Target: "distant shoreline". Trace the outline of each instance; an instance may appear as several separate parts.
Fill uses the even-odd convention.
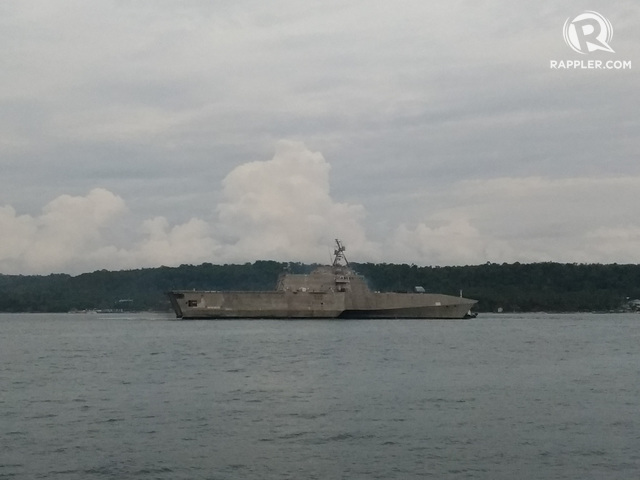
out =
[[[640,265],[598,264],[566,264],[549,262],[526,264],[499,264],[491,263],[469,266],[419,266],[412,264],[352,263],[354,269],[365,277],[373,289],[381,291],[409,291],[420,285],[425,291],[457,295],[462,292],[465,297],[479,300],[473,311],[481,313],[520,312],[537,313],[541,312],[574,313],[588,312],[617,313],[640,311]],[[220,290],[273,290],[280,274],[286,269],[293,272],[308,273],[315,265],[287,262],[257,261],[253,263],[224,265],[205,264],[117,271],[104,270],[72,276],[67,274],[35,275],[0,275],[0,313],[33,312],[64,313],[72,311],[90,311],[165,312],[171,309],[166,292],[173,289]]]

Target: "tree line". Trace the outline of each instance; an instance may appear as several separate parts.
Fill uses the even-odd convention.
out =
[[[529,312],[608,311],[619,310],[631,300],[640,298],[640,265],[600,264],[566,264],[548,262],[528,264],[487,263],[483,265],[442,267],[401,264],[369,263],[352,264],[353,269],[366,277],[371,289],[379,291],[412,291],[415,286],[421,286],[428,292],[462,295],[479,301],[475,309],[480,312],[503,311]],[[253,263],[216,265],[210,263],[119,271],[102,270],[79,275],[55,274],[44,276],[28,275],[0,275],[0,312],[64,312],[76,310],[101,310],[167,311],[171,308],[165,292],[176,289],[231,290],[274,290],[279,275],[285,271],[296,273],[308,273],[315,265],[269,261],[257,261]]]

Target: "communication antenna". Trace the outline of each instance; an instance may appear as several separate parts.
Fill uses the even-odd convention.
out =
[[[335,239],[336,244],[336,248],[334,250],[334,256],[333,265],[334,267],[339,266],[349,266],[349,263],[344,253],[346,249],[339,239]],[[344,265],[341,263],[344,262]]]

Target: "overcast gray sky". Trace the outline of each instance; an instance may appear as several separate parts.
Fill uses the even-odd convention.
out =
[[[280,0],[188,1],[9,1],[0,3],[0,273],[79,272],[203,262],[224,263],[263,259],[326,262],[334,237],[344,240],[350,261],[401,262],[436,265],[547,261],[640,263],[640,27],[640,7],[637,1],[395,1]],[[590,9],[606,17],[614,29],[609,52],[576,53],[563,40],[563,24]],[[551,69],[551,60],[631,61],[631,69]]]

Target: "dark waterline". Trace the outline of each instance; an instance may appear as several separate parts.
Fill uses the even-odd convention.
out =
[[[546,479],[604,479],[637,478],[640,473],[640,346],[640,315],[485,315],[470,321],[175,321],[168,315],[7,315],[0,315],[0,436],[0,478],[89,479],[411,479],[415,478]]]

